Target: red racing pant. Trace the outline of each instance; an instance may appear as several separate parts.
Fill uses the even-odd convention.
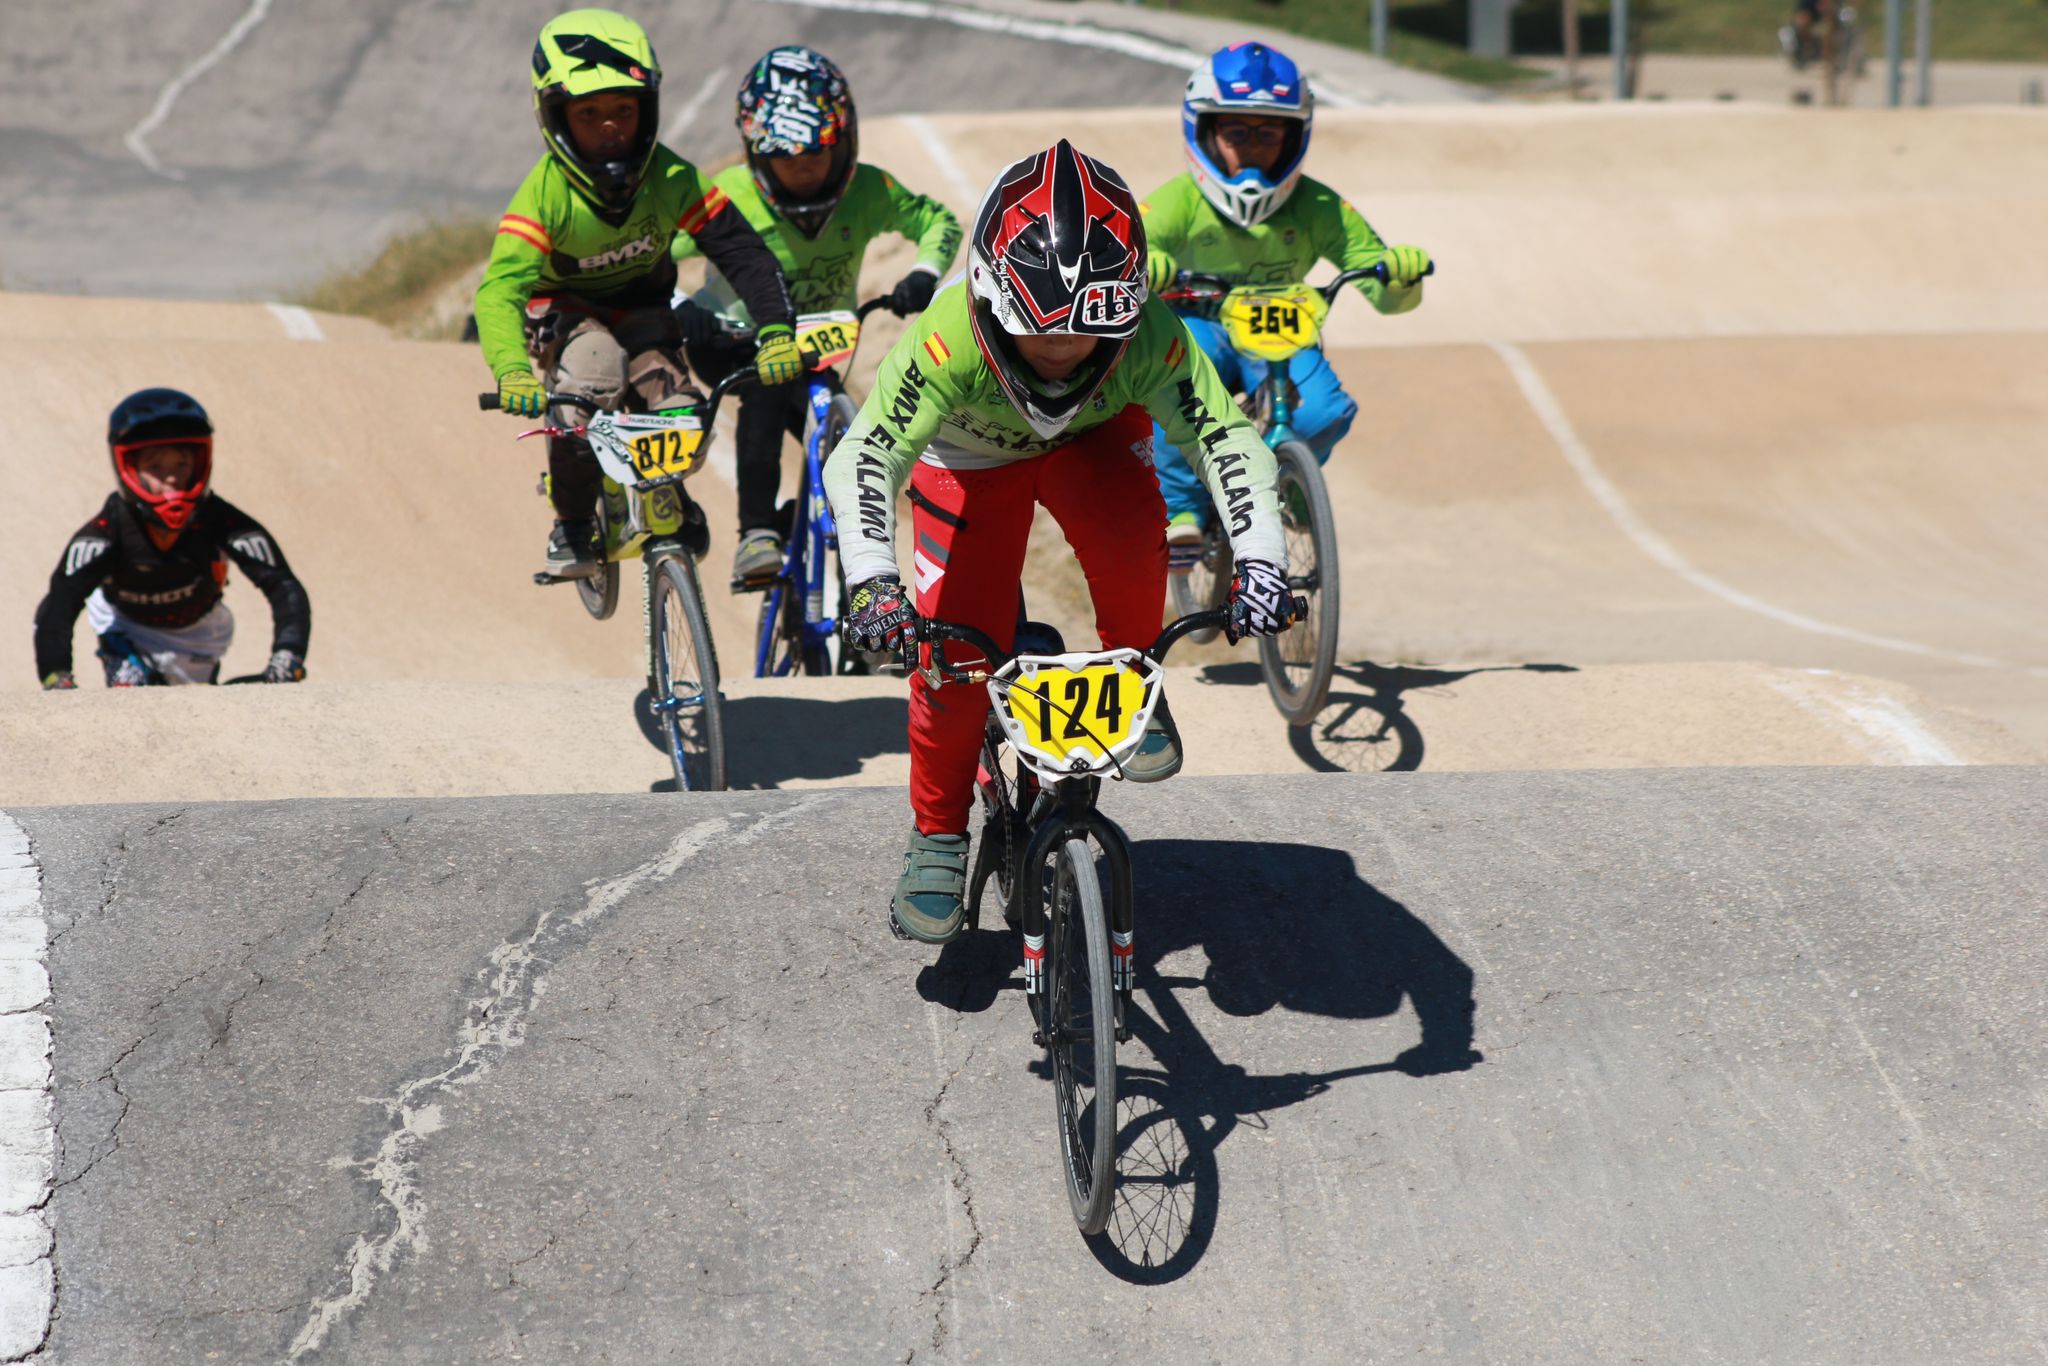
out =
[[[1036,504],[1042,504],[1059,524],[1087,579],[1103,648],[1148,647],[1160,633],[1166,589],[1165,509],[1151,461],[1151,418],[1135,406],[1044,455],[988,469],[950,470],[919,462],[911,478],[917,611],[924,615],[975,627],[1007,649],[1014,643],[1027,542]],[[909,709],[910,789],[917,828],[928,835],[967,832],[981,739],[990,703],[986,686],[952,684],[934,691],[914,675]],[[972,648],[948,644],[949,661],[970,662]]]

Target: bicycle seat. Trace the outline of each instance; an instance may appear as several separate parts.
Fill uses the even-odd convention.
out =
[[[1065,652],[1063,637],[1057,628],[1047,623],[1027,620],[1019,623],[1015,634],[1014,653],[1046,655],[1060,654]]]

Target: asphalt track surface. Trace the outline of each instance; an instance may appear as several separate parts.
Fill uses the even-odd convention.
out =
[[[59,1314],[48,1360],[995,1359],[2022,1361],[2042,1354],[2048,1270],[2039,1234],[2048,1146],[2038,1099],[2048,964],[2038,930],[2048,783],[2036,768],[1314,777],[1178,782],[1114,802],[1138,843],[1140,1020],[1127,1048],[1121,1197],[1107,1236],[1077,1237],[1057,1178],[1047,1082],[1035,1072],[1010,938],[988,930],[933,955],[892,941],[880,925],[900,796],[883,790],[719,798],[233,804],[17,810],[42,866],[55,990]]]

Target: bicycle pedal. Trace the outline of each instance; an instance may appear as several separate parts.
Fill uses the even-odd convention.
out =
[[[736,595],[770,590],[783,580],[779,573],[773,575],[743,579],[735,577],[730,582],[731,591]]]
[[[895,939],[907,942],[916,942],[910,934],[902,928],[891,911],[885,914],[889,930]]]
[[[533,583],[537,586],[549,586],[572,582],[572,579],[545,572],[535,572],[533,576]]]

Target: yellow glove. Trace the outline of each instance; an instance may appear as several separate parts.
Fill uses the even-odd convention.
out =
[[[498,407],[503,412],[522,417],[540,417],[544,414],[546,391],[540,381],[528,370],[510,371],[498,380]]]
[[[804,372],[802,357],[791,327],[786,324],[771,324],[756,331],[756,366],[760,382],[765,386],[785,384],[798,379]]]
[[[1169,253],[1155,248],[1149,251],[1147,264],[1148,286],[1152,294],[1156,295],[1172,286],[1178,271],[1177,263]]]
[[[1388,268],[1391,286],[1398,288],[1410,288],[1419,283],[1424,276],[1430,273],[1433,264],[1430,255],[1420,247],[1408,245],[1390,247],[1383,258]]]

